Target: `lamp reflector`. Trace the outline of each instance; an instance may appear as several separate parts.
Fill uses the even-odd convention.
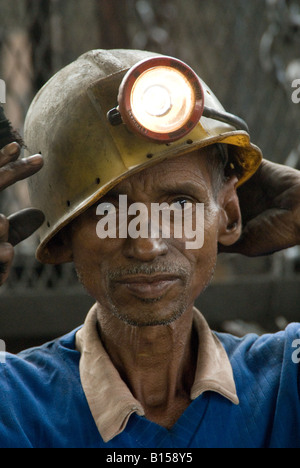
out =
[[[168,57],[156,57],[141,62],[132,68],[125,76],[121,84],[118,97],[119,109],[124,123],[134,132],[154,141],[171,142],[179,139],[191,131],[200,120],[204,105],[203,92],[199,79],[192,69],[179,60]]]

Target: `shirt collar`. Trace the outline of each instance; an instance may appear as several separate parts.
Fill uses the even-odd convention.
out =
[[[95,304],[87,315],[84,325],[76,334],[76,348],[81,354],[79,368],[82,386],[93,417],[104,442],[107,442],[122,432],[125,428],[131,414],[135,412],[140,416],[144,415],[143,407],[134,397],[114,366],[101,341],[97,329],[97,309],[99,305]],[[234,382],[232,368],[224,348],[216,336],[210,329],[205,319],[198,310],[194,308],[194,325],[199,338],[198,357],[194,383],[191,390],[191,401],[206,391],[214,391],[225,397],[235,404],[239,403]]]

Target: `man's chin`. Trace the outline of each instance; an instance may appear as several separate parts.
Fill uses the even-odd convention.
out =
[[[163,303],[162,298],[147,298],[139,301],[140,305],[133,308],[123,307],[119,307],[112,305],[110,309],[113,315],[126,324],[137,327],[144,327],[168,325],[175,321],[184,313],[187,308],[187,305],[182,303],[175,305],[172,307],[168,303],[168,307],[158,303]],[[155,304],[155,309],[153,309],[153,304]]]

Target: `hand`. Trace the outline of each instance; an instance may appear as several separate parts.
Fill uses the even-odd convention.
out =
[[[35,209],[30,208],[21,211],[7,218],[3,215],[0,215],[0,286],[7,279],[14,255],[14,246],[28,237],[40,227],[44,220],[44,216],[42,212]],[[35,155],[25,159],[18,159],[20,154],[20,146],[16,143],[11,143],[3,148],[0,152],[0,191],[15,183],[32,175],[41,169],[43,165],[43,160],[41,155]]]
[[[300,172],[291,168],[264,160],[258,172],[246,183],[242,187],[238,189],[243,225],[242,235],[237,243],[230,247],[226,247],[220,246],[219,252],[239,253],[251,257],[264,255],[273,253],[293,246],[300,245]]]

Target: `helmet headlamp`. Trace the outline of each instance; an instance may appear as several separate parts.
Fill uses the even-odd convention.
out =
[[[202,116],[221,121],[248,132],[247,124],[241,119],[229,113],[218,112],[204,105],[204,94],[199,77],[190,67],[180,60],[171,57],[161,56],[140,61],[126,73],[120,85],[118,96],[118,106],[108,112],[108,119],[112,125],[125,124],[129,130],[152,141],[166,143],[176,141],[190,133],[197,124]]]

